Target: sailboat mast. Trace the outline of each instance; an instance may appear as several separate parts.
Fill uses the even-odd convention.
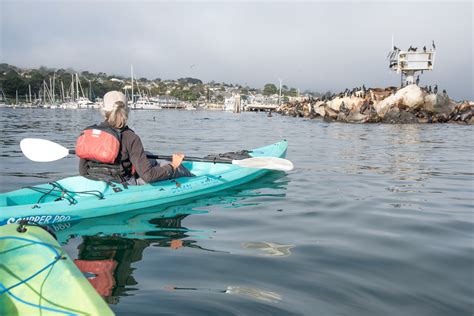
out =
[[[53,78],[52,91],[52,99],[54,105],[55,102],[55,74],[53,74]]]
[[[132,109],[133,107],[134,101],[134,97],[133,82],[133,65],[131,65],[131,95]]]
[[[47,82],[43,81],[43,93],[44,95],[43,102],[46,103],[46,96],[47,90],[46,92],[47,88],[46,83]]]
[[[79,78],[77,72],[76,74],[76,92],[77,98],[76,98],[78,101],[79,97]]]
[[[64,101],[64,87],[62,79],[61,81],[61,97],[63,103]]]
[[[70,99],[72,99],[69,101],[73,102],[75,97],[74,84],[74,76],[75,75],[71,74],[72,81],[71,82],[71,95]]]

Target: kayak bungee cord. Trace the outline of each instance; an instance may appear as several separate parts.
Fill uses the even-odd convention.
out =
[[[39,207],[38,203],[39,204],[49,195],[56,197],[59,199],[67,199],[71,205],[77,204],[77,200],[71,194],[89,194],[95,196],[99,199],[104,199],[103,193],[97,190],[81,191],[76,191],[68,190],[64,188],[56,182],[51,182],[49,183],[52,187],[51,189],[41,188],[43,187],[28,186],[23,188],[32,190],[43,194],[38,200],[35,205],[35,207]],[[54,193],[59,193],[59,195],[53,194]]]
[[[24,300],[18,297],[9,291],[6,292],[13,298],[24,304],[34,307],[38,308],[41,310],[45,310],[49,311],[63,314],[72,316],[76,316],[79,314],[71,313],[70,312],[43,306],[41,306]],[[1,282],[0,284],[0,288],[4,288],[3,284]]]
[[[53,265],[63,258],[55,248],[50,245],[46,243],[40,242],[25,238],[12,236],[3,236],[5,237],[0,237],[0,240],[10,239],[15,240],[19,240],[27,242],[29,242],[32,244],[36,244],[47,247],[48,248],[52,250],[55,254],[54,260],[39,270],[35,273],[19,282],[7,288],[4,288],[4,290],[0,291],[0,295],[16,287],[17,286],[22,284],[37,276],[49,267]]]
[[[28,281],[36,277],[49,268],[51,268],[48,274],[50,273],[53,266],[60,260],[65,258],[51,245],[46,243],[33,240],[25,238],[13,236],[4,236],[0,238],[0,240],[8,240],[6,239],[23,241],[30,243],[26,245],[32,245],[36,244],[47,248],[54,253],[55,256],[53,260],[42,268],[28,277],[6,288],[0,281],[0,295],[7,293],[9,295],[13,298],[24,304],[38,308],[41,310],[45,310],[53,312],[60,313],[68,315],[78,315],[73,313],[66,311],[43,306],[26,301],[18,297],[11,292],[11,290],[23,284],[27,284]]]

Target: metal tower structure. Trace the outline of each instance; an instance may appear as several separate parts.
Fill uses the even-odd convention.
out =
[[[420,51],[416,48],[411,47],[407,50],[401,50],[394,46],[392,51],[388,54],[389,64],[389,68],[394,71],[395,71],[401,75],[401,87],[411,84],[418,84],[419,80],[419,74],[415,80],[415,77],[417,72],[423,73],[423,71],[433,70],[435,55],[434,47],[430,50],[426,50],[426,46]]]

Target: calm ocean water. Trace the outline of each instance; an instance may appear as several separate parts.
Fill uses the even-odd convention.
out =
[[[288,158],[294,162],[296,170],[286,173],[276,172],[236,189],[179,204],[55,226],[57,236],[72,257],[87,260],[108,260],[115,265],[107,272],[109,276],[95,281],[96,287],[118,315],[472,315],[474,311],[474,217],[474,127],[455,125],[351,125],[252,113],[235,114],[221,112],[164,110],[159,112],[137,111],[131,112],[130,125],[141,137],[146,149],[161,155],[179,151],[195,156],[257,147],[283,139],[289,140]],[[72,148],[81,128],[101,120],[98,111],[34,110],[0,109],[1,149],[1,192],[77,174],[78,159],[73,156],[53,163],[32,163],[22,156],[18,143],[24,137],[46,138]]]

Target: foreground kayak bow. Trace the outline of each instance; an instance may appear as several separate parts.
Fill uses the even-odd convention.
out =
[[[53,237],[46,231],[40,227],[34,226],[13,224],[0,227],[0,315],[113,315],[112,311]]]

